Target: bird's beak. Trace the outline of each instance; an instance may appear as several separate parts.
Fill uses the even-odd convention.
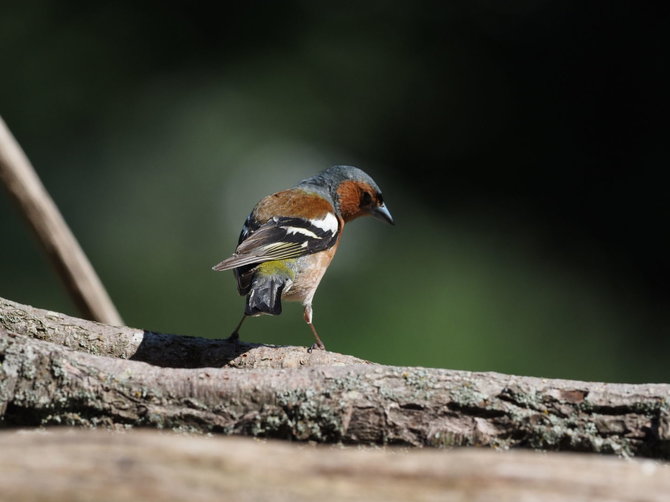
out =
[[[381,205],[376,207],[372,209],[370,214],[376,218],[387,222],[394,225],[394,221],[392,216],[385,204],[382,203]]]

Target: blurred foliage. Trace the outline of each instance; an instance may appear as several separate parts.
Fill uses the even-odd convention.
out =
[[[658,171],[668,162],[657,100],[668,91],[660,72],[667,63],[667,11],[649,4],[540,1],[396,2],[303,2],[240,2],[212,12],[199,3],[17,2],[0,6],[0,111],[28,154],[91,259],[128,324],[149,329],[213,337],[228,336],[244,309],[230,273],[216,274],[209,267],[232,252],[242,223],[255,201],[335,163],[358,165],[372,175],[382,188],[398,226],[388,227],[370,219],[348,225],[340,249],[315,298],[315,323],[328,348],[385,363],[499,371],[540,376],[619,381],[668,380],[668,296],[667,196]],[[37,306],[77,314],[4,191],[0,192],[0,295]],[[243,339],[269,343],[309,345],[312,341],[298,305],[287,304],[283,316],[249,320],[242,331]]]

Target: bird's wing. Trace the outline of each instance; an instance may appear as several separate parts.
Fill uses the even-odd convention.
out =
[[[247,265],[269,261],[296,258],[328,249],[336,243],[339,230],[339,221],[333,213],[328,213],[321,219],[312,219],[296,217],[274,217],[256,229],[246,224],[241,236],[241,240],[234,254],[212,268],[217,271],[232,269]]]

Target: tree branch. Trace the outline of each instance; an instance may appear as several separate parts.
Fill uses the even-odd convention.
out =
[[[479,449],[458,449],[450,451],[342,448],[331,448],[249,440],[244,438],[198,437],[138,430],[122,433],[53,429],[47,432],[0,433],[0,487],[4,500],[47,500],[55,502],[78,500],[124,501],[128,500],[205,502],[224,500],[248,501],[265,500],[298,502],[318,500],[322,502],[356,500],[393,502],[402,501],[473,500],[567,502],[663,502],[670,492],[670,466],[648,461],[633,461],[574,454],[547,455],[534,452],[497,452]]]
[[[393,367],[367,364],[348,356],[318,351],[308,354],[304,348],[243,344],[237,349],[230,342],[155,334],[92,323],[2,300],[0,304],[0,325],[7,331],[0,336],[0,419],[5,425],[24,426],[55,424],[114,427],[131,425],[328,442],[430,446],[473,445],[585,451],[670,458],[670,384],[635,385],[595,383],[434,369]],[[143,338],[149,338],[151,350],[142,349]],[[153,364],[118,357],[151,359]],[[107,358],[94,352],[116,356]]]
[[[10,195],[15,201],[53,263],[72,297],[82,313],[89,318],[117,325],[124,324],[100,280],[70,229],[21,148],[0,116],[0,179],[5,185]]]
[[[112,326],[72,317],[59,313],[39,309],[0,298],[0,325],[10,333],[22,334],[39,340],[51,342],[78,351],[97,355],[145,362],[155,366],[177,368],[229,367],[238,368],[290,368],[327,365],[373,364],[358,358],[325,351],[315,351],[308,353],[304,347],[283,347],[243,342],[236,343],[221,339],[207,339],[195,337],[163,334],[122,326]]]

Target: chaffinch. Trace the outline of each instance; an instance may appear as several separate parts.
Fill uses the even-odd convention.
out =
[[[371,177],[358,168],[349,166],[334,166],[300,182],[295,187],[266,196],[254,208],[244,223],[235,253],[212,268],[217,271],[234,270],[240,295],[246,295],[246,306],[242,319],[228,339],[238,341],[240,328],[247,317],[265,314],[278,315],[282,312],[282,300],[303,302],[305,319],[317,341],[310,349],[326,349],[312,322],[312,301],[317,288],[337,249],[345,223],[364,215],[371,215],[393,224],[392,216],[384,203],[380,189]]]

